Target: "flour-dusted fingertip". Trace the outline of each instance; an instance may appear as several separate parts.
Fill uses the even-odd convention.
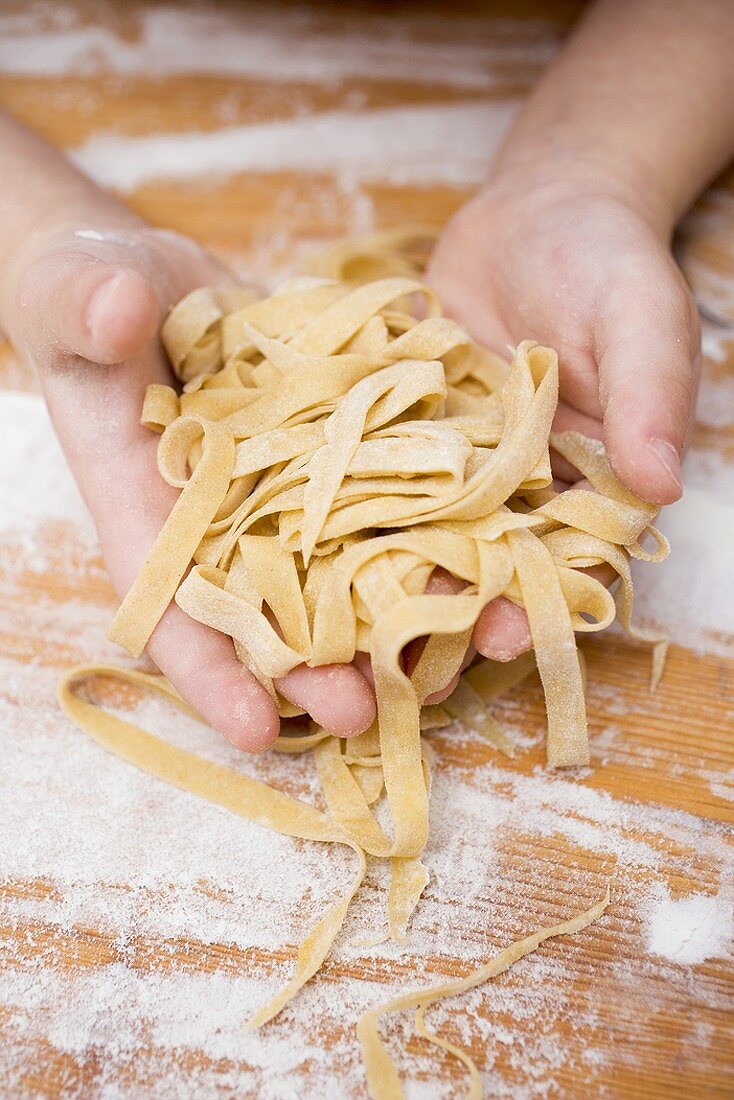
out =
[[[472,642],[480,654],[489,659],[501,662],[507,662],[528,651],[533,645],[527,616],[523,608],[504,597],[498,597],[490,602],[483,610],[475,626],[472,638]]]
[[[249,753],[258,753],[266,751],[276,741],[280,731],[280,721],[270,696],[260,684],[248,682],[232,708],[232,721],[225,722],[226,728],[222,730],[225,736],[236,748]]]
[[[270,747],[277,738],[280,730],[280,720],[274,703],[266,689],[238,659],[230,639],[190,618],[173,602],[163,615],[148,644],[148,652],[158,667],[201,718],[241,752],[258,753]]]
[[[155,292],[141,273],[131,267],[118,266],[69,246],[49,253],[30,266],[19,280],[16,298],[21,323],[17,336],[40,367],[66,365],[72,357],[107,366],[124,361],[140,352],[157,332],[160,319],[160,306]]]
[[[373,689],[361,672],[351,664],[334,664],[311,668],[302,664],[276,682],[277,688],[286,699],[308,712],[314,720],[329,732],[340,737],[355,736],[365,731],[375,721],[376,707]]]

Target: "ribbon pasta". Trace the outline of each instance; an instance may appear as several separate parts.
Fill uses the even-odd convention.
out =
[[[313,276],[290,280],[264,299],[251,292],[200,288],[173,307],[161,336],[182,389],[149,385],[140,421],[159,435],[159,473],[182,493],[113,621],[109,636],[138,657],[172,598],[189,616],[232,637],[239,657],[267,689],[286,719],[301,713],[278,695],[273,681],[298,665],[352,661],[358,649],[370,652],[379,718],[367,733],[341,742],[313,725],[305,736],[283,733],[274,747],[283,753],[314,750],[328,811],[324,814],[257,781],[184,752],[83,700],[74,690],[78,681],[102,672],[133,680],[186,707],[164,678],[94,666],[67,674],[59,690],[62,708],[85,732],[147,772],[287,835],[349,846],[358,856],[358,871],[350,887],[301,944],[294,979],[251,1021],[254,1027],[273,1017],[317,970],[328,952],[363,876],[366,857],[390,859],[389,929],[400,940],[429,877],[421,859],[429,835],[430,750],[421,733],[460,717],[509,756],[513,748],[493,717],[487,701],[538,666],[548,713],[547,756],[551,768],[589,762],[582,672],[574,632],[603,629],[616,615],[633,635],[655,646],[653,680],[661,674],[665,640],[631,627],[632,591],[628,559],[662,560],[668,543],[651,525],[655,510],[616,481],[600,445],[573,432],[551,432],[559,394],[556,353],[524,340],[509,363],[477,344],[441,312],[435,294],[421,282],[428,230],[387,233],[356,245],[339,245],[317,261]],[[419,1033],[426,1035],[422,1007],[496,974],[548,937],[581,929],[602,913],[606,900],[579,917],[513,945],[470,978],[399,999],[366,1015],[359,1026],[372,1096],[402,1096],[398,1076],[376,1031],[381,1013],[414,1006]],[[472,629],[486,603],[501,595],[526,609],[535,653],[506,666],[484,661],[463,673],[456,691],[440,707],[421,704],[460,671]],[[550,464],[551,446],[574,465],[593,488],[554,491]],[[456,575],[466,586],[455,595],[427,595],[424,585],[437,566]],[[429,639],[411,678],[403,671],[400,653],[407,643],[421,636]],[[605,563],[616,570],[620,583],[616,598],[585,569]],[[472,1074],[471,1096],[479,1096],[477,1071],[466,1054],[435,1036],[431,1039],[460,1058]],[[378,823],[373,808],[384,792],[392,818],[390,834]],[[656,541],[652,553],[641,545],[647,533]]]

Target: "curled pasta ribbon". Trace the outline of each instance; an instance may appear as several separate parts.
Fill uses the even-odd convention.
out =
[[[552,768],[585,764],[589,759],[583,673],[574,633],[605,628],[617,614],[631,635],[654,646],[653,681],[660,678],[666,641],[633,627],[629,559],[661,560],[668,543],[651,525],[655,510],[616,481],[600,444],[571,432],[551,434],[558,397],[558,362],[554,351],[524,340],[509,363],[472,341],[462,328],[440,314],[440,303],[420,279],[432,233],[419,227],[337,247],[317,261],[313,276],[290,280],[266,298],[249,291],[198,289],[174,306],[162,329],[163,342],[181,387],[149,386],[141,421],[159,434],[159,473],[182,493],[113,621],[110,636],[138,656],[173,598],[189,616],[232,637],[238,657],[266,687],[286,719],[301,712],[278,696],[273,682],[298,665],[349,662],[360,649],[371,656],[379,718],[368,732],[342,743],[312,725],[306,734],[279,737],[277,752],[314,751],[329,813],[320,815],[236,773],[226,775],[77,698],[67,677],[60,696],[66,712],[87,732],[144,769],[289,835],[346,844],[359,854],[360,870],[352,886],[301,945],[295,978],[256,1021],[268,1020],[322,963],[361,878],[365,856],[390,860],[388,927],[401,940],[428,878],[422,857],[429,833],[430,754],[423,733],[459,718],[509,756],[514,749],[491,713],[491,699],[537,667],[545,694],[548,718],[547,756]],[[534,652],[507,666],[480,662],[464,672],[453,695],[440,706],[422,706],[425,699],[459,674],[473,628],[486,603],[503,595],[527,612]],[[551,446],[577,467],[593,487],[558,493],[552,487]],[[427,595],[426,582],[437,567],[454,574],[465,586],[454,595]],[[404,673],[400,651],[414,638],[429,639],[411,678]],[[615,598],[584,569],[609,564],[621,580]],[[393,824],[383,829],[374,811],[384,794]],[[390,1076],[371,1039],[376,1074]],[[174,690],[137,678],[180,703]],[[652,552],[642,544],[648,534],[656,541]]]
[[[512,944],[466,977],[402,995],[364,1014],[359,1022],[358,1029],[370,1095],[376,1100],[402,1100],[404,1094],[397,1070],[378,1030],[378,1023],[381,1017],[391,1012],[415,1009],[416,1033],[434,1045],[444,1049],[462,1062],[470,1074],[471,1083],[466,1100],[479,1100],[482,1094],[479,1071],[470,1056],[465,1051],[425,1028],[424,1011],[438,1000],[461,994],[504,972],[517,961],[535,950],[547,939],[579,932],[601,916],[609,904],[610,895],[608,890],[602,900],[584,912],[565,922],[542,929]]]
[[[154,776],[223,808],[280,833],[307,840],[343,844],[353,849],[358,858],[357,872],[347,891],[331,906],[299,947],[296,971],[290,982],[252,1017],[249,1027],[258,1027],[276,1015],[321,966],[343,922],[349,904],[362,881],[366,867],[364,852],[348,838],[336,821],[312,807],[238,771],[212,762],[189,751],[176,747],[81,698],[74,690],[75,685],[91,676],[109,676],[141,686],[160,694],[185,711],[191,711],[164,677],[102,665],[73,669],[63,677],[59,687],[59,701],[66,714],[89,736],[122,758]]]

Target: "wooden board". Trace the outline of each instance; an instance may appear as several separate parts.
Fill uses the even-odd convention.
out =
[[[341,946],[303,997],[258,1036],[245,1038],[239,1002],[287,973],[297,941],[347,865],[305,846],[281,842],[276,858],[300,864],[302,892],[286,913],[258,859],[256,830],[243,830],[244,855],[222,881],[198,852],[199,839],[241,836],[220,814],[142,779],[133,788],[124,768],[81,741],[54,706],[54,682],[73,662],[119,658],[103,637],[115,601],[93,542],[60,507],[37,524],[0,529],[0,728],[5,756],[25,777],[2,786],[2,851],[22,853],[0,868],[0,1092],[12,1097],[356,1097],[366,1095],[354,1033],[357,1012],[399,987],[466,971],[514,937],[569,915],[598,898],[610,877],[615,902],[601,922],[573,940],[552,943],[489,987],[435,1012],[448,1037],[468,1044],[492,1096],[724,1097],[734,1095],[732,1024],[734,971],[730,949],[687,965],[651,949],[651,917],[684,898],[716,898],[720,933],[731,897],[734,745],[734,637],[716,637],[697,651],[675,644],[658,695],[648,694],[649,655],[614,634],[586,642],[593,769],[574,779],[543,773],[543,700],[536,681],[516,689],[497,709],[522,749],[510,763],[472,737],[454,731],[432,737],[438,756],[430,885],[416,917],[412,943],[402,952]],[[158,71],[146,52],[170,24],[161,6],[76,1],[70,7],[6,3],[0,16],[0,102],[60,146],[92,154],[99,134],[112,135],[111,163],[138,164],[150,135],[212,134],[284,123],[282,164],[263,168],[143,180],[124,189],[131,206],[153,222],[187,232],[257,279],[268,280],[325,240],[409,220],[441,222],[473,191],[475,166],[455,178],[432,163],[421,176],[355,168],[331,144],[328,170],[288,168],[288,141],[298,142],[298,119],[328,116],[335,126],[380,126],[381,112],[409,109],[411,122],[446,124],[442,111],[510,107],[537,77],[579,8],[577,4],[447,5],[182,5]],[[727,320],[734,305],[734,186],[726,176],[688,220],[680,241],[685,266],[708,314]],[[400,1061],[414,1097],[461,1095],[462,1067],[450,1059],[429,1060],[424,1045],[410,1038]],[[692,463],[734,464],[732,416],[699,420],[692,442]],[[305,762],[264,760],[242,765],[296,793],[313,793],[313,778]],[[734,351],[723,333],[706,365],[704,388],[711,393],[734,378]],[[6,391],[36,391],[35,377],[5,348],[0,361],[0,382]],[[375,880],[359,896],[356,931],[369,932],[381,920]],[[108,838],[128,876],[95,871],[95,839]],[[192,866],[176,861],[170,821],[191,829]],[[45,824],[63,821],[68,814],[68,841],[50,842]],[[31,398],[17,406],[36,428],[43,423]],[[62,807],[77,764],[85,780]],[[209,935],[194,915],[218,913]],[[170,877],[154,861],[169,845]],[[266,936],[260,915],[270,907],[276,919]],[[250,32],[260,45],[235,57]],[[220,74],[212,41],[228,60]]]

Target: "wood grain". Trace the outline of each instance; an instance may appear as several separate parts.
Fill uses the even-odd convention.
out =
[[[647,866],[584,844],[584,829],[596,825],[580,804],[567,813],[579,822],[578,837],[511,816],[511,807],[546,781],[549,797],[568,798],[569,781],[542,777],[544,712],[539,684],[533,679],[497,703],[497,714],[524,746],[513,761],[498,760],[492,748],[454,731],[433,735],[439,774],[490,796],[508,811],[508,824],[494,836],[485,876],[470,899],[450,898],[441,883],[431,882],[416,918],[418,941],[439,946],[400,958],[338,950],[315,981],[326,1005],[308,1040],[335,1054],[332,1065],[308,1059],[292,1073],[245,1055],[219,1057],[201,1045],[179,1046],[158,1033],[161,1006],[140,1010],[134,1048],[121,1047],[105,1029],[105,1011],[84,1049],[67,1050],[58,1036],[57,1020],[75,1011],[72,994],[88,976],[124,971],[132,983],[182,975],[266,982],[284,973],[295,957],[296,936],[267,948],[136,929],[136,920],[169,906],[185,911],[195,892],[228,906],[232,899],[204,872],[197,885],[95,882],[101,912],[127,890],[134,915],[129,936],[72,918],[81,886],[57,878],[51,865],[0,876],[0,1085],[5,1096],[50,1098],[125,1096],[280,1097],[365,1096],[351,1013],[341,1011],[344,1000],[405,978],[457,976],[515,936],[574,913],[600,896],[600,881],[612,878],[615,902],[602,922],[570,940],[553,942],[469,1001],[435,1011],[446,1037],[470,1047],[492,1096],[734,1097],[734,967],[730,956],[687,967],[647,955],[639,896],[661,881],[674,897],[716,894],[722,883],[721,859],[734,819],[734,658],[717,645],[702,653],[674,645],[659,692],[649,695],[649,654],[614,634],[585,641],[593,767],[577,784],[611,815],[607,829],[652,853]],[[348,74],[336,81],[206,73],[190,77],[119,72],[0,73],[0,102],[63,148],[74,148],[104,130],[131,136],[202,131],[333,111],[515,99],[535,80],[580,5],[539,3],[509,4],[424,5],[312,5],[303,10],[323,34],[368,35],[376,17],[396,19],[421,42],[449,30],[458,65],[469,43],[521,45],[525,53],[496,62],[488,89],[462,87],[446,72],[408,79]],[[146,183],[129,196],[130,205],[151,221],[191,234],[256,279],[268,279],[310,248],[359,228],[361,218],[379,227],[413,219],[441,223],[468,197],[468,186],[361,181],[357,187],[336,175],[280,171]],[[27,536],[11,529],[0,532],[0,653],[8,675],[0,685],[2,738],[18,738],[37,725],[62,728],[53,702],[53,681],[68,666],[107,654],[102,630],[115,602],[99,556],[61,519],[35,529],[30,559]],[[734,175],[730,174],[695,208],[682,229],[679,252],[707,313],[731,321],[734,310]],[[402,1057],[417,1096],[459,1095],[464,1079],[456,1061],[427,1055],[423,1043],[410,1037]],[[78,2],[67,10],[70,27],[102,27],[121,43],[136,44],[148,4]],[[72,1000],[40,1007],[31,1027],[12,1006],[11,983],[56,978]],[[695,460],[734,463],[734,428],[730,422],[698,422],[691,445]],[[32,372],[5,347],[0,356],[0,386],[15,390],[37,389]],[[57,18],[46,4],[7,4],[40,40]],[[235,20],[270,17],[273,37],[285,6],[210,4]],[[724,344],[725,354],[705,365],[704,386],[734,376],[734,344]],[[299,1042],[299,1002],[287,1017],[268,1026],[268,1034]],[[309,786],[297,767],[287,778],[278,762],[260,766],[296,792]],[[478,831],[457,839],[457,853],[480,851],[485,839]],[[450,927],[466,949],[457,958],[444,944]],[[308,923],[314,899],[303,898],[293,916]],[[376,883],[367,881],[364,904],[378,904]],[[251,904],[268,904],[266,883]],[[180,5],[182,21],[200,5]],[[545,1067],[538,1079],[528,1066]]]

